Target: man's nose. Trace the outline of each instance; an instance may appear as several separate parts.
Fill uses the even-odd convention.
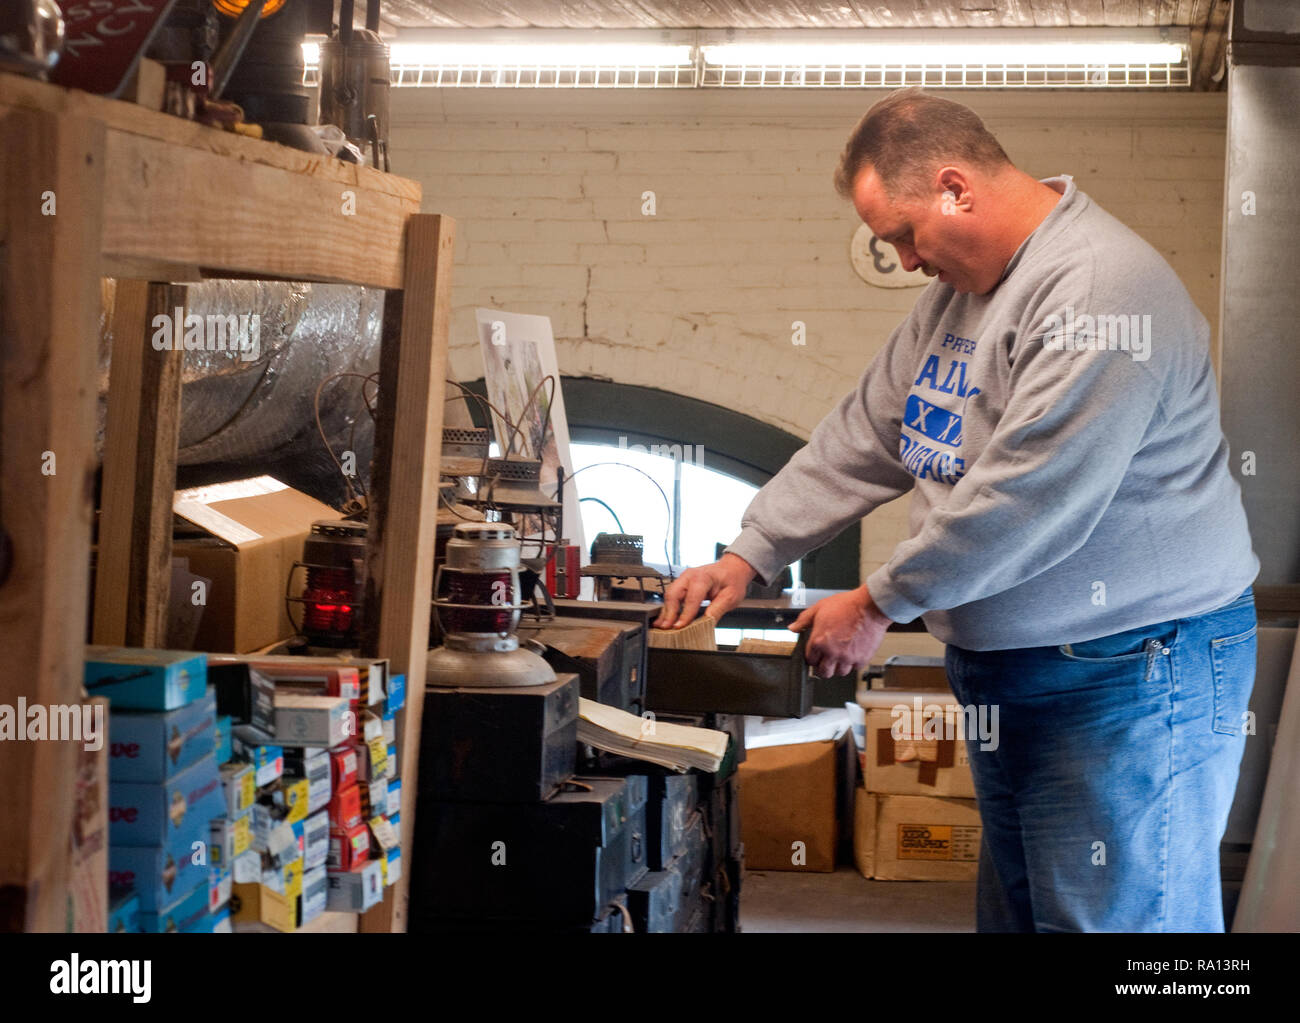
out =
[[[922,266],[923,262],[917,256],[915,250],[908,246],[896,246],[896,250],[898,254],[900,261],[905,271],[910,272],[914,271]]]

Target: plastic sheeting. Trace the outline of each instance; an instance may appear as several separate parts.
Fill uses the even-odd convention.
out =
[[[337,508],[347,497],[346,481],[318,432],[314,413],[317,388],[329,375],[344,372],[367,376],[378,371],[383,290],[346,285],[229,280],[189,284],[187,315],[198,315],[206,325],[212,317],[247,316],[256,323],[254,351],[185,350],[178,469],[179,485],[188,486],[266,473]],[[359,492],[368,486],[374,426],[362,395],[363,381],[354,375],[333,379],[320,391],[320,424],[336,457],[347,463],[345,452],[353,452],[356,475],[352,483]],[[111,346],[114,281],[104,281],[99,354],[99,417],[96,446],[102,457]],[[364,385],[367,398],[377,401],[377,380]],[[204,341],[216,349],[209,332]]]

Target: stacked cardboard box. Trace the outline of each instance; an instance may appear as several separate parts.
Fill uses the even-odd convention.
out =
[[[865,714],[865,730],[859,738],[862,785],[855,794],[854,848],[856,864],[863,876],[880,880],[974,880],[977,876],[981,827],[965,739],[971,720],[948,691],[880,689],[858,695]]]
[[[109,800],[109,880],[113,888],[134,892],[134,918],[140,931],[155,932],[211,930],[208,842],[212,821],[225,813],[215,751],[216,740],[215,695],[207,686],[204,656],[177,652],[90,647],[86,654],[85,683],[90,692],[110,699]],[[131,913],[130,900],[117,897],[111,926],[122,926]]]

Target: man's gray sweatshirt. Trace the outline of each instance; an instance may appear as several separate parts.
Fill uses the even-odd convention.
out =
[[[960,648],[987,650],[1073,643],[1212,610],[1240,595],[1258,573],[1238,485],[1231,474],[1208,345],[1209,326],[1170,267],[1152,247],[1060,176],[1045,181],[1064,196],[1010,260],[997,287],[984,296],[958,293],[948,284],[932,281],[847,397],[816,427],[809,441],[751,502],[731,551],[748,561],[765,580],[886,501],[912,490],[908,539],[865,582],[876,605],[895,622],[923,617],[931,634]]]

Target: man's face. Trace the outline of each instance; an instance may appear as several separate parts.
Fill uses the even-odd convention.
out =
[[[967,210],[949,205],[946,212],[941,188],[936,188],[933,195],[917,199],[889,197],[874,168],[867,165],[854,182],[853,203],[859,215],[877,237],[895,247],[902,265],[909,272],[919,268],[928,276],[952,285],[956,291],[983,294],[995,287],[1002,269],[981,265],[979,246]]]

